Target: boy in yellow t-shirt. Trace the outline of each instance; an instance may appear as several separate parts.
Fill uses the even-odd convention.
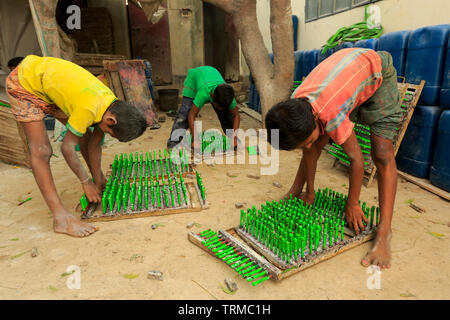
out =
[[[49,164],[53,152],[46,131],[44,120],[46,114],[52,115],[69,129],[60,148],[66,161],[79,180],[89,201],[97,203],[101,201],[101,191],[106,183],[101,167],[101,142],[106,132],[123,143],[137,138],[145,131],[147,124],[145,114],[134,106],[117,99],[111,90],[89,72],[76,64],[62,59],[29,55],[10,74],[6,80],[7,92],[16,121],[21,123],[28,141],[32,170],[41,192],[54,217],[54,231],[77,237],[87,236],[98,230],[95,226],[82,222],[74,217],[64,208],[56,190]],[[89,168],[93,181],[82,165],[75,151],[77,143]],[[87,129],[95,124],[93,132]]]

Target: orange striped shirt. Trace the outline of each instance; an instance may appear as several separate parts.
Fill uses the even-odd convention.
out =
[[[383,78],[381,73],[382,69],[382,62],[381,58],[373,49],[349,48],[343,49],[333,54],[317,66],[308,76],[292,95],[293,98],[306,98],[312,106],[313,112],[320,125],[322,134],[326,131],[336,144],[343,144],[350,136],[354,126],[349,117],[352,111],[373,96],[381,85]]]

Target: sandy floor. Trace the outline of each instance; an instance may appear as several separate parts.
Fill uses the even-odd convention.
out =
[[[268,200],[279,199],[288,189],[296,172],[301,155],[299,152],[280,152],[280,172],[273,176],[263,176],[258,180],[248,178],[247,173],[259,173],[257,165],[218,165],[213,167],[202,164],[197,167],[207,188],[207,196],[211,204],[209,209],[203,212],[98,223],[101,231],[83,240],[53,233],[51,216],[29,170],[0,163],[0,299],[253,299],[450,299],[450,248],[449,243],[450,203],[407,182],[399,182],[398,192],[393,221],[392,268],[381,273],[381,289],[368,290],[366,283],[369,276],[359,262],[371,245],[367,243],[280,282],[268,281],[257,287],[252,287],[227,266],[207,254],[187,240],[187,233],[208,228],[219,229],[236,226],[239,221],[239,210],[233,205],[238,201],[247,206],[257,205]],[[145,132],[144,136],[131,143],[116,143],[107,141],[103,154],[103,169],[107,168],[116,153],[134,151],[145,151],[164,147],[173,121],[169,118],[159,130]],[[58,191],[67,207],[73,211],[81,195],[81,187],[63,159],[57,143],[53,149],[57,157],[52,157],[51,164]],[[325,153],[319,161],[316,187],[328,187],[343,192],[347,190],[348,180],[344,170],[331,170],[333,159]],[[81,268],[81,290],[67,289],[66,283],[68,276],[64,274],[71,264]],[[235,278],[240,289],[233,295],[225,294],[220,285],[226,277]],[[219,127],[213,112],[209,107],[202,112],[203,128]],[[361,200],[373,203],[377,194],[376,182],[369,188],[362,188]],[[146,279],[149,270],[160,270],[164,275],[164,281]],[[242,114],[242,125],[244,129],[257,126],[257,122]],[[419,214],[408,206],[410,201],[427,209],[426,213]],[[194,221],[202,226],[188,230],[185,226]],[[38,256],[33,258],[30,254],[32,246],[38,249]],[[282,189],[272,186],[274,179],[283,185]],[[29,197],[33,199],[17,207],[20,201]],[[233,172],[237,177],[227,177],[227,171]],[[151,225],[162,224],[153,231]]]

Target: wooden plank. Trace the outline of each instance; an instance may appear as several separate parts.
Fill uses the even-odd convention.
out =
[[[73,62],[79,65],[84,67],[89,66],[102,67],[103,69],[103,61],[106,60],[125,60],[126,58],[125,56],[121,55],[100,54],[82,53],[76,53],[73,58]]]
[[[405,179],[410,182],[434,194],[448,201],[450,201],[450,193],[433,185],[427,180],[415,177],[399,170],[397,170],[398,176]]]
[[[243,105],[241,105],[239,109],[239,110],[248,115],[254,119],[259,121],[262,122],[262,118],[261,114],[260,114],[254,110],[247,107]]]
[[[145,75],[145,68],[143,60],[106,60],[103,62],[110,86],[115,94],[122,100],[129,102],[145,113],[148,126],[156,129],[160,127],[158,123],[158,119]]]

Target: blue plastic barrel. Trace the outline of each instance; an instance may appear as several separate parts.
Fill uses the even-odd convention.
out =
[[[412,32],[408,45],[408,49],[405,76],[407,82],[419,84],[421,80],[425,80],[426,84],[420,98],[419,103],[425,105],[439,105],[440,95],[449,35],[450,33],[450,24],[420,28]]]
[[[330,56],[335,52],[335,48],[331,49],[328,49],[325,54],[324,56],[322,53],[322,49],[318,50],[318,53],[317,64],[319,64],[329,57]]]
[[[374,39],[361,40],[354,43],[354,47],[361,48],[365,48],[375,50],[375,51],[378,50],[378,46],[379,40],[378,38]]]
[[[308,51],[304,51],[303,55],[302,70],[302,75],[306,77],[309,75],[309,74],[317,65],[318,50],[306,50]]]
[[[446,59],[446,63],[444,69],[443,80],[440,98],[440,103],[443,108],[450,108],[450,37],[449,39],[447,49]]]
[[[405,68],[407,57],[408,44],[411,33],[411,31],[401,31],[388,33],[383,35],[379,38],[378,45],[378,51],[387,51],[392,55],[394,67],[396,68],[397,74],[399,76],[405,76]]]
[[[435,149],[433,162],[430,173],[430,182],[434,185],[447,191],[450,192],[450,155],[449,151],[450,147],[450,110],[445,110],[442,114],[439,122],[437,138]]]
[[[248,104],[251,109],[254,109],[255,107],[255,92],[256,90],[255,85],[254,83],[250,83],[249,95]]]
[[[437,106],[417,106],[415,110],[398,152],[396,159],[398,169],[417,177],[422,178],[428,178],[433,159],[434,146],[436,141],[437,129],[442,109]]]
[[[292,15],[293,28],[294,46],[294,51],[297,51],[298,47],[298,30],[299,20],[297,16],[296,15]]]
[[[302,68],[303,61],[304,51],[295,51],[294,54],[295,67],[294,72],[294,81],[301,81],[303,76],[303,66]]]
[[[352,48],[354,47],[354,43],[350,42],[344,42],[337,46],[334,50],[334,52],[336,52],[342,49],[348,48]]]

